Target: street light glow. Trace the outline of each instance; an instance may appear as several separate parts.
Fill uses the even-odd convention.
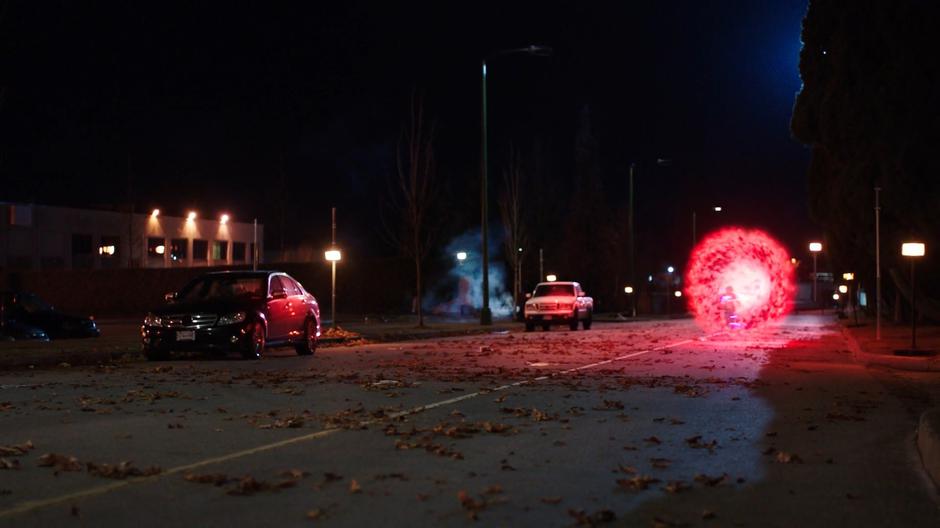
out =
[[[336,249],[331,249],[326,251],[325,252],[325,258],[327,261],[334,262],[341,260],[341,254],[340,250]]]
[[[197,215],[196,212],[192,211],[190,211],[187,216],[187,221],[192,222],[195,220]]]
[[[848,293],[848,289],[847,285],[839,285],[838,289],[839,291],[839,293],[844,294]]]
[[[159,216],[160,212],[160,210],[158,209],[153,209],[153,210],[150,216],[152,217],[150,218],[156,218]]]
[[[668,266],[667,268],[667,272],[669,273],[673,273],[675,270],[673,266]]]
[[[712,209],[716,212],[720,212],[722,211],[722,207],[720,206],[716,206]]]
[[[222,214],[220,218],[220,223],[224,225],[225,223],[226,225],[230,218],[228,214]]]
[[[848,272],[844,273],[843,274],[843,279],[849,281],[855,280],[854,279],[854,273]]]
[[[457,261],[463,261],[467,259],[467,252],[461,251],[456,254]]]
[[[902,250],[901,254],[904,256],[913,257],[920,257],[925,255],[925,244],[921,243],[914,242],[902,243]]]
[[[557,276],[554,274],[549,274],[546,276],[546,280],[549,282],[553,282],[557,281]]]
[[[634,290],[632,286],[627,286],[624,288],[624,292],[627,294],[631,294],[635,291]]]
[[[809,250],[812,252],[818,252],[822,251],[822,244],[818,242],[811,242],[809,245]]]
[[[674,296],[678,298],[683,296],[681,290],[677,290],[674,292]]]
[[[840,297],[839,293],[834,293],[833,292],[832,299],[837,301],[841,298]]]

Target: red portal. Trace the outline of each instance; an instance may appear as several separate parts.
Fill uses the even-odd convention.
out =
[[[687,268],[685,293],[691,310],[698,324],[709,330],[725,327],[740,328],[751,328],[784,316],[788,313],[794,293],[793,267],[783,246],[763,231],[738,228],[726,228],[708,235],[693,249]]]

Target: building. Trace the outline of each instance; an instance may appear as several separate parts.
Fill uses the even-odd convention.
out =
[[[263,253],[263,225],[231,221],[226,214],[217,219],[203,219],[192,213],[186,218],[163,215],[156,210],[149,214],[143,214],[0,202],[0,267],[8,271],[23,270],[195,267],[204,266],[249,265]]]

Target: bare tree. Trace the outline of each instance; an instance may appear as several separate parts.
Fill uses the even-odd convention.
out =
[[[403,125],[396,152],[397,177],[390,182],[389,205],[397,221],[389,222],[383,217],[387,239],[414,261],[416,287],[415,308],[418,318],[418,327],[424,327],[422,300],[422,264],[431,246],[433,231],[426,223],[437,192],[437,176],[433,144],[435,125],[426,123],[422,96],[413,90],[408,121]]]
[[[528,235],[525,223],[525,211],[523,206],[525,183],[525,174],[517,152],[511,146],[508,166],[503,169],[503,180],[504,188],[498,201],[504,232],[504,246],[507,262],[513,274],[513,293],[514,307],[518,306],[521,293],[521,266],[523,255],[520,249],[525,247],[528,241]]]

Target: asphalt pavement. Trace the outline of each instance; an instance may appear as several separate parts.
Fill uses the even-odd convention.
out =
[[[763,330],[707,335],[687,320],[598,325],[590,331],[517,332],[323,348],[310,358],[279,350],[260,361],[191,358],[158,364],[134,362],[0,372],[0,478],[0,525],[209,526],[332,525],[558,526],[611,524],[634,526],[940,526],[937,490],[924,470],[914,441],[921,407],[932,400],[907,389],[930,383],[927,372],[915,381],[858,364],[850,340],[830,318],[804,314]]]

